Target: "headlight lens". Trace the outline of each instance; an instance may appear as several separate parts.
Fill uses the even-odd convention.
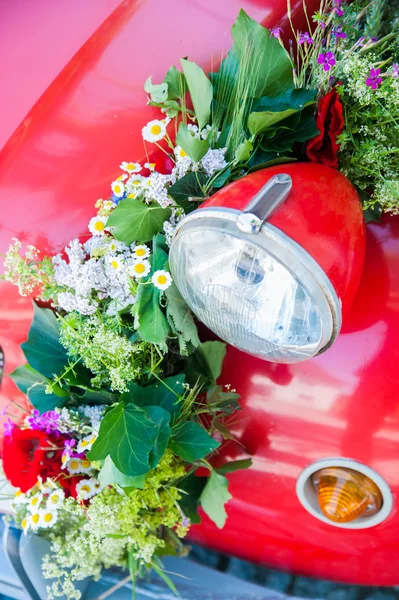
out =
[[[245,233],[236,226],[240,211],[214,208],[196,211],[184,219],[177,230],[170,253],[170,265],[175,282],[186,302],[201,321],[225,341],[253,355],[276,362],[290,363],[305,360],[315,355],[335,337],[340,324],[339,301],[327,277],[314,260],[298,245],[271,225],[265,223],[257,236]]]

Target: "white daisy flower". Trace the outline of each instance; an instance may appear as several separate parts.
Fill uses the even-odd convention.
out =
[[[84,438],[78,443],[77,450],[78,453],[85,452],[89,451],[94,443],[97,437],[96,435],[89,435],[91,436],[87,436]]]
[[[27,527],[28,527],[34,531],[38,529],[40,525],[39,526],[40,518],[40,514],[38,510],[32,512],[30,516],[28,517],[27,522]]]
[[[22,520],[20,524],[24,534],[26,535],[29,529],[29,521],[31,520],[28,518],[30,517],[22,519]]]
[[[105,230],[105,226],[107,222],[108,218],[104,216],[96,216],[92,218],[91,219],[89,223],[88,228],[90,232],[93,236],[100,236],[104,235]]]
[[[141,185],[144,178],[142,175],[137,174],[129,178],[129,179],[126,183],[126,188],[129,189],[139,188]]]
[[[147,258],[150,254],[150,249],[145,245],[138,245],[136,246],[135,246],[132,253],[134,257],[141,260]]]
[[[115,196],[119,198],[123,197],[125,192],[125,186],[123,182],[117,179],[111,183],[111,188]]]
[[[17,505],[18,504],[25,504],[29,501],[26,495],[19,489],[17,489],[14,494],[13,504]]]
[[[58,488],[54,481],[49,478],[48,477],[44,483],[42,479],[39,475],[37,485],[40,491],[44,494],[49,494]]]
[[[145,260],[136,260],[129,268],[129,272],[132,276],[136,278],[140,278],[145,277],[149,273],[151,268],[150,265],[149,261],[144,259]]]
[[[116,203],[111,200],[104,200],[102,205],[105,210],[111,210],[116,207]]]
[[[200,134],[198,126],[194,124],[189,124],[188,123],[187,128],[196,139],[198,139],[200,138]]]
[[[93,468],[90,461],[87,459],[81,459],[80,462],[81,463],[80,466],[81,471],[80,472],[84,474],[90,474],[93,470]]]
[[[139,163],[129,162],[123,161],[120,166],[120,168],[128,173],[136,173],[141,171],[142,169],[141,165]]]
[[[40,493],[36,493],[29,499],[28,506],[28,510],[33,513],[33,512],[37,511],[44,496]]]
[[[164,270],[157,270],[153,275],[151,280],[154,286],[160,290],[165,290],[169,288],[173,281],[171,276],[170,273]]]
[[[57,507],[61,504],[65,497],[65,493],[62,489],[58,489],[58,490],[53,491],[49,496],[47,500],[47,507]]]
[[[118,249],[118,245],[116,241],[114,240],[113,240],[109,243],[108,248],[108,250],[113,253],[114,251],[115,253]]]
[[[103,489],[104,487],[100,482],[100,481],[96,479],[92,479],[93,483],[94,481],[93,486],[96,494],[100,493]]]
[[[188,157],[187,153],[179,146],[174,147],[174,151],[175,157],[177,161],[181,161]]]
[[[156,163],[152,163],[146,162],[144,165],[145,168],[151,171],[154,171],[156,166]]]
[[[58,518],[57,511],[53,508],[47,507],[40,510],[39,513],[39,519],[38,526],[41,528],[48,528],[53,526],[57,522]]]
[[[165,137],[166,133],[166,129],[169,119],[163,120],[153,120],[148,123],[142,130],[142,136],[144,140],[153,143],[161,140]]]
[[[115,256],[111,256],[113,257],[110,257],[109,262],[110,266],[117,271],[120,271],[123,265],[123,261],[119,258]]]
[[[71,458],[68,462],[67,465],[67,469],[70,475],[82,473],[81,472],[81,463],[80,459],[75,458]]]
[[[92,497],[97,493],[94,485],[95,479],[83,479],[77,483],[76,488],[77,495],[79,499],[86,500]]]

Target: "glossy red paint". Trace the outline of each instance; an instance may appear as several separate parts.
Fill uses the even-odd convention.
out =
[[[352,532],[333,528],[313,519],[301,506],[295,496],[295,481],[302,468],[316,459],[331,456],[348,456],[373,466],[390,484],[395,495],[399,490],[398,462],[399,414],[397,399],[398,369],[399,282],[397,266],[399,258],[399,219],[387,219],[380,225],[368,227],[366,268],[357,298],[337,343],[326,354],[300,365],[276,365],[257,360],[229,347],[223,378],[242,392],[244,409],[236,432],[245,449],[232,444],[225,451],[233,457],[253,455],[254,465],[250,472],[231,474],[231,490],[235,497],[228,507],[229,519],[225,530],[217,531],[208,521],[193,530],[193,537],[207,545],[288,570],[347,581],[390,585],[398,583],[396,563],[399,551],[395,533],[399,523],[396,507],[388,520],[374,529]],[[284,0],[194,0],[169,0],[166,8],[163,0],[124,1],[113,11],[50,86],[5,147],[0,158],[0,252],[4,252],[13,235],[48,252],[56,252],[74,236],[84,235],[96,198],[108,195],[109,183],[119,172],[117,166],[123,160],[137,160],[145,156],[139,129],[155,114],[146,104],[141,85],[150,73],[157,82],[169,66],[185,55],[207,67],[211,55],[215,64],[229,44],[229,29],[240,7],[260,21],[277,26],[286,9]],[[26,338],[32,314],[29,300],[21,298],[10,284],[0,283],[0,343],[5,351],[7,373],[24,360],[18,345]],[[5,378],[1,391],[2,408],[12,399],[25,402],[9,378]],[[78,20],[82,6],[69,3]],[[31,2],[25,9],[33,15],[35,8]],[[297,10],[302,1],[291,2]]]
[[[362,208],[357,194],[351,183],[339,172],[320,164],[310,163],[300,163],[275,166],[254,173],[229,185],[218,192],[200,208],[219,206],[243,210],[248,203],[270,178],[279,173],[285,173],[291,176],[293,182],[292,189],[287,199],[277,211],[268,219],[268,223],[276,227],[298,243],[317,261],[329,278],[342,303],[343,318],[345,317],[356,295],[363,270],[365,250],[365,228]]]

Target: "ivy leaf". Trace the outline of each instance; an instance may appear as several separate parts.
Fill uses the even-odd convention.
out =
[[[173,332],[178,336],[181,354],[186,355],[189,353],[187,349],[195,348],[199,346],[200,342],[197,329],[192,312],[182,297],[175,284],[173,284],[164,292],[167,300],[166,313],[167,318]]]
[[[181,147],[194,162],[199,162],[207,152],[209,148],[209,141],[196,138],[192,135],[183,122],[180,122],[179,129],[176,138],[176,143],[181,146]]]
[[[179,396],[184,395],[184,388],[185,378],[184,374],[174,376],[164,379],[163,383],[159,382],[145,387],[141,387],[133,382],[129,383],[129,391],[124,393],[120,398],[127,403],[131,402],[140,407],[155,406],[159,406],[170,413],[174,413],[180,410],[180,402],[177,401]]]
[[[117,395],[107,391],[103,389],[97,389],[85,388],[81,386],[77,386],[79,391],[74,391],[75,395],[85,404],[106,404],[111,405],[115,403],[118,399]]]
[[[98,436],[92,448],[86,456],[91,460],[101,460],[110,455],[117,469],[126,475],[137,476],[147,473],[150,469],[150,453],[152,449],[157,435],[153,421],[148,418],[144,410],[131,404],[125,405],[122,401],[105,415],[102,419]]]
[[[226,182],[231,175],[231,171],[230,167],[220,172],[220,174],[214,179],[212,183],[212,187],[217,189],[223,187],[226,183]]]
[[[215,384],[221,373],[223,363],[226,353],[226,343],[215,341],[210,341],[201,344],[187,360],[186,369],[186,377],[189,384],[194,385],[198,380],[204,391]]]
[[[169,425],[171,416],[168,411],[159,406],[149,406],[144,408],[144,411],[147,417],[153,424],[156,435],[149,457],[149,461],[151,469],[154,469],[162,458],[168,445],[168,444],[172,431]]]
[[[253,145],[251,141],[247,139],[239,145],[235,152],[235,161],[240,162],[248,160],[253,149]]]
[[[15,369],[9,376],[23,393],[26,394],[32,405],[41,413],[51,410],[55,408],[64,406],[69,399],[70,395],[69,392],[63,389],[58,385],[53,385],[53,393],[47,395],[45,391],[48,385],[53,382],[38,372],[29,365],[23,365]]]
[[[138,331],[142,340],[158,345],[166,351],[167,350],[166,339],[170,330],[169,325],[160,304],[160,299],[161,295],[159,290],[152,285],[142,285],[139,289],[135,306],[135,313],[138,319]]]
[[[194,524],[199,524],[201,521],[198,511],[199,500],[207,481],[207,477],[197,477],[194,472],[183,479],[178,486],[183,492],[180,499],[178,502],[184,513],[190,520]]]
[[[227,518],[227,514],[225,509],[225,505],[232,497],[228,490],[228,479],[214,470],[213,470],[208,480],[200,497],[200,503],[203,509],[208,516],[217,526],[220,529],[224,527]]]
[[[199,129],[202,130],[207,124],[209,120],[213,95],[213,90],[211,81],[206,76],[203,70],[195,63],[182,58],[180,62],[181,62],[192,102],[197,119]]]
[[[223,465],[216,468],[215,470],[220,474],[224,474],[234,472],[238,470],[244,470],[249,468],[252,464],[252,459],[243,459],[229,462]]]
[[[316,102],[316,91],[304,89],[290,89],[277,96],[270,97],[266,96],[261,98],[257,103],[254,111],[248,116],[248,128],[252,135],[257,135],[297,112]]]
[[[183,460],[191,463],[196,460],[202,458],[213,451],[221,445],[207,433],[203,427],[192,421],[187,421],[174,429],[169,444],[170,449]]]
[[[46,308],[39,308],[34,302],[34,317],[31,327],[29,331],[28,340],[20,345],[28,362],[34,369],[48,378],[52,378],[54,374],[60,374],[68,363],[68,358],[66,350],[59,342],[60,332],[60,328],[57,318],[51,310]]]
[[[178,205],[182,207],[186,213],[190,212],[199,206],[199,202],[193,202],[189,200],[190,197],[199,198],[203,198],[204,194],[202,190],[208,180],[208,176],[202,172],[190,172],[180,179],[169,188],[169,193]]]
[[[145,475],[135,476],[128,476],[119,471],[113,462],[110,456],[106,456],[103,466],[98,474],[98,478],[100,482],[104,487],[113,484],[118,485],[122,488],[135,488],[144,489]]]
[[[163,103],[168,97],[168,84],[164,82],[160,84],[152,84],[152,77],[150,76],[146,81],[144,85],[144,89],[150,96],[152,101],[156,103]]]
[[[128,245],[134,242],[143,243],[150,241],[154,236],[162,230],[163,222],[169,219],[171,212],[171,208],[162,208],[158,203],[145,204],[138,199],[127,198],[122,200],[112,212],[107,222],[107,227],[113,227],[113,233],[116,238]]]
[[[168,100],[178,100],[184,96],[187,91],[187,84],[184,75],[173,65],[167,72],[164,78],[163,82],[168,85]]]

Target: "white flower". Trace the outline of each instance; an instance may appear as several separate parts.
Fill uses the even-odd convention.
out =
[[[157,172],[153,172],[148,178],[143,181],[143,187],[145,190],[145,196],[148,201],[155,201],[159,204],[164,208],[172,203],[172,202],[168,195],[168,190],[166,186],[170,180],[170,176],[161,174]]]
[[[169,288],[172,283],[172,278],[169,272],[168,272],[164,270],[157,270],[153,275],[151,280],[154,286],[160,290],[165,290]]]
[[[29,500],[28,505],[27,507],[29,511],[33,513],[33,512],[37,511],[44,496],[40,493],[35,493]]]
[[[200,137],[199,129],[197,125],[192,124],[188,124],[187,127],[187,128],[195,138],[199,139]]]
[[[86,500],[92,497],[97,493],[95,485],[96,479],[83,479],[76,484],[76,490],[78,498],[83,499],[81,500]]]
[[[142,130],[142,136],[144,140],[153,143],[161,140],[165,137],[166,133],[166,128],[168,123],[170,119],[166,119],[164,120],[153,120],[148,123]]]
[[[44,483],[42,479],[39,475],[37,485],[40,491],[44,494],[49,494],[58,488],[56,484],[52,479],[49,478],[48,477]]]
[[[26,535],[28,531],[30,523],[29,524],[30,518],[28,517],[26,517],[22,519],[21,524],[20,524],[24,534]]]
[[[221,149],[209,149],[201,161],[203,167],[207,174],[211,175],[227,166],[225,159],[226,147]]]
[[[152,163],[146,162],[144,165],[145,168],[151,171],[154,171],[156,166],[156,163]]]
[[[111,256],[113,257],[110,257],[109,262],[110,266],[117,271],[121,270],[124,263],[123,262],[121,259],[115,256]]]
[[[49,507],[56,507],[60,505],[64,499],[65,497],[64,491],[61,489],[60,489],[53,491],[48,497],[46,506]]]
[[[46,508],[39,510],[39,521],[38,526],[41,528],[48,528],[53,526],[57,522],[58,518],[57,512],[55,508],[51,508],[46,505]]]
[[[180,146],[176,146],[174,149],[174,153],[177,161],[185,160],[184,159],[188,156],[186,152]]]
[[[129,162],[123,161],[120,166],[120,168],[128,173],[136,173],[141,171],[142,169],[141,165],[139,163]]]
[[[144,259],[145,260],[136,260],[129,268],[129,272],[132,276],[136,278],[140,278],[145,277],[149,273],[151,268],[150,265],[149,261]]]
[[[124,183],[120,180],[117,179],[111,183],[111,188],[115,196],[119,198],[123,197],[125,192],[125,187]]]
[[[13,505],[14,504],[16,505],[21,504],[25,504],[29,501],[26,495],[19,489],[14,493]]]
[[[95,441],[97,436],[95,435],[89,435],[91,436],[87,436],[81,440],[79,442],[77,446],[77,451],[78,453],[87,452],[90,450]]]
[[[87,474],[92,472],[91,462],[86,459],[82,459],[72,458],[67,464],[67,469],[70,475],[77,474]]]
[[[35,510],[35,511],[31,513],[27,520],[27,527],[28,527],[34,531],[38,529],[39,528],[40,516],[39,510]]]
[[[105,210],[109,211],[116,207],[116,203],[111,200],[104,200],[102,206]]]
[[[141,260],[147,258],[150,254],[150,249],[145,245],[138,245],[134,247],[133,252],[132,252],[134,257]]]
[[[90,232],[93,236],[100,236],[104,235],[105,230],[105,226],[107,222],[108,218],[104,216],[96,216],[91,218],[89,223],[88,228]]]

